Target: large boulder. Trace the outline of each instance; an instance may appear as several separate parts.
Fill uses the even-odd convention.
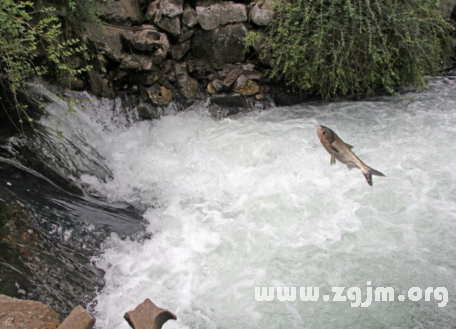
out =
[[[116,0],[114,1],[108,1],[107,6],[102,6],[102,11],[100,15],[103,20],[109,22],[126,25],[130,25],[142,23],[144,19],[139,7],[139,3],[135,0]]]
[[[199,23],[204,30],[211,30],[216,28],[221,25],[224,25],[229,23],[242,22],[247,21],[247,12],[246,5],[232,2],[230,0],[225,2],[218,2],[202,6],[197,6],[196,8],[197,18]]]
[[[196,32],[192,40],[192,53],[194,57],[210,61],[222,63],[229,63],[240,62],[245,59],[245,54],[243,40],[247,35],[248,31],[246,27],[241,23],[237,23],[219,27],[211,31],[200,30]]]
[[[122,61],[122,60],[125,55],[124,50],[122,42],[122,36],[125,30],[120,28],[117,28],[109,26],[103,26],[99,24],[94,24],[88,29],[89,33],[86,37],[87,42],[94,48],[97,50],[97,53],[103,54],[112,60],[118,62]]]
[[[4,295],[0,295],[0,328],[22,328],[45,329],[56,329],[59,325],[59,317],[57,313],[48,306],[38,302],[32,301],[15,299]]]

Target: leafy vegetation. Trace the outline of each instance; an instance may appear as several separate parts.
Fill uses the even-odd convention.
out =
[[[74,65],[74,58],[87,56],[86,47],[74,36],[72,26],[84,27],[86,22],[94,22],[97,18],[97,8],[92,0],[67,0],[59,4],[59,10],[65,13],[58,15],[55,8],[43,2],[35,2],[27,0],[18,1],[14,0],[0,0],[0,81],[4,88],[7,87],[11,90],[17,110],[21,113],[18,129],[22,131],[23,119],[31,123],[32,119],[27,113],[27,107],[19,102],[17,98],[17,92],[31,76],[61,76],[74,77],[83,73],[90,67],[86,66]]]
[[[425,83],[425,75],[439,73],[453,48],[453,26],[443,18],[439,0],[281,0],[275,4],[275,17],[263,36],[257,33],[251,35],[245,40],[248,46],[263,42],[262,54],[270,54],[272,61],[271,76],[282,79],[302,90],[316,91],[325,98],[335,97],[343,95],[358,96],[368,95],[375,91],[381,90],[393,93],[403,86],[423,87]]]

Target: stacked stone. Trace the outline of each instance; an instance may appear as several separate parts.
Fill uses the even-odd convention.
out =
[[[142,99],[139,105],[145,117],[158,118],[161,114],[161,110],[174,100],[185,106],[192,104],[195,100],[207,97],[214,99],[223,98],[254,97],[258,100],[264,100],[264,93],[268,91],[266,72],[267,67],[254,56],[247,57],[243,40],[250,30],[260,29],[268,25],[273,16],[269,1],[257,2],[249,11],[246,4],[229,1],[216,1],[200,0],[188,4],[183,0],[157,0],[150,2],[139,0],[120,0],[111,3],[105,10],[102,17],[104,26],[94,26],[87,38],[88,43],[100,54],[90,74],[91,89],[96,95],[113,98],[119,90],[146,89],[141,95],[146,95],[149,99]],[[154,111],[153,107],[162,109]]]

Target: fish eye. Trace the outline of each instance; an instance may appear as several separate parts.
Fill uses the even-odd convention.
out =
[[[323,131],[324,136],[326,133],[326,131]]]

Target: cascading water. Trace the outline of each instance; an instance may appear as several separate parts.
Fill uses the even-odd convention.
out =
[[[285,108],[276,108],[231,119],[214,120],[202,109],[194,109],[156,121],[121,125],[112,124],[112,118],[101,118],[94,107],[73,117],[90,118],[72,122],[73,128],[84,130],[88,124],[94,132],[79,135],[102,156],[113,177],[106,182],[88,173],[81,175],[80,182],[113,202],[124,201],[144,209],[152,239],[140,242],[120,239],[114,234],[104,243],[102,256],[96,262],[105,272],[106,285],[95,301],[97,328],[129,328],[121,316],[148,297],[159,306],[171,309],[179,320],[167,322],[165,328],[449,328],[456,323],[456,146],[456,81],[443,78],[435,81],[423,92],[356,102],[315,103]],[[255,287],[283,287],[320,287],[320,295],[333,295],[331,287],[359,287],[365,300],[368,287],[393,287],[396,294],[406,294],[410,287],[445,287],[449,293],[446,307],[438,307],[439,300],[374,302],[368,307],[351,307],[350,301],[300,301],[255,301]],[[374,177],[374,187],[368,186],[359,170],[348,171],[344,165],[330,166],[328,153],[323,149],[316,135],[317,123],[330,127],[346,142],[354,145],[354,152],[368,165],[384,173],[387,177]]]
[[[78,304],[85,305],[95,297],[95,291],[103,286],[103,273],[94,267],[90,258],[99,252],[101,242],[113,231],[123,236],[140,237],[142,227],[141,218],[133,208],[124,203],[108,204],[98,197],[89,196],[75,179],[85,172],[106,180],[111,175],[98,153],[85,142],[87,135],[93,133],[87,140],[95,138],[95,131],[90,130],[90,122],[84,122],[84,115],[69,115],[66,102],[39,85],[31,85],[26,92],[19,94],[20,100],[29,105],[28,112],[33,115],[41,112],[34,100],[39,97],[44,99],[49,117],[40,121],[33,131],[26,130],[20,135],[10,126],[14,123],[6,117],[0,120],[0,293],[19,298],[37,300],[48,304],[64,318]],[[99,102],[85,94],[70,94],[73,103],[81,97],[81,105],[102,105],[108,101]],[[3,106],[7,106],[9,97],[7,90],[0,88],[0,98]],[[60,127],[65,131],[65,136],[57,137],[55,131]]]

